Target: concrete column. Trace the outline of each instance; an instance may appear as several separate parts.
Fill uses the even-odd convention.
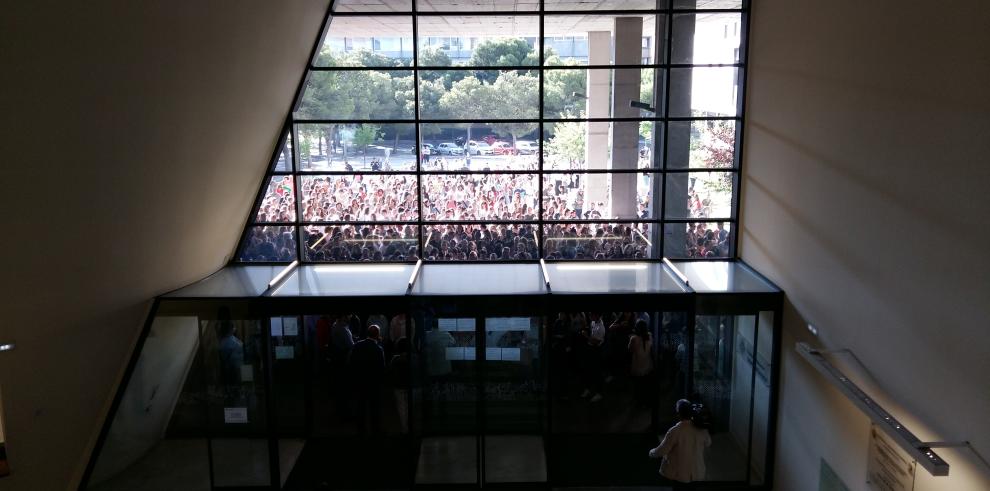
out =
[[[614,59],[616,65],[632,65],[641,63],[643,21],[643,17],[619,17],[614,19],[615,44],[614,49]],[[636,169],[638,164],[639,136],[638,124],[633,122],[618,122],[613,124],[611,138],[611,169],[616,170]],[[616,69],[614,73],[611,105],[613,118],[638,117],[641,109],[630,107],[630,101],[638,101],[640,97],[641,73],[640,69]],[[613,174],[611,178],[612,198],[609,208],[611,216],[622,218],[636,218],[638,210],[636,199],[638,174]]]
[[[665,202],[666,216],[675,218],[686,217],[688,212],[687,200],[690,183],[690,175],[686,173],[668,173],[666,177]],[[669,127],[667,137],[667,149],[668,167],[686,166],[689,161],[690,145],[690,124],[680,123]],[[665,89],[670,93],[669,106],[677,113],[685,114],[690,111],[692,96],[692,78],[690,69],[680,69],[671,74],[669,86]],[[692,59],[695,30],[695,16],[673,16],[671,40],[681,53],[686,53]],[[682,224],[672,224],[670,233],[664,230],[664,255],[683,258],[686,254],[686,226]]]
[[[609,101],[610,78],[608,70],[588,70],[586,112],[588,118],[609,118],[610,99]],[[609,147],[609,124],[605,122],[587,122],[585,149],[585,158],[588,169],[606,169],[608,165]],[[588,32],[588,65],[609,65],[611,54],[611,33],[607,31]],[[582,187],[585,193],[583,210],[591,209],[591,203],[601,201],[607,205],[608,175],[603,174],[592,174],[587,176]]]

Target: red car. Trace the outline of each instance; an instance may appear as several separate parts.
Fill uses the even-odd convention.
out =
[[[492,146],[495,155],[517,155],[519,151],[509,143],[500,141],[494,143]]]

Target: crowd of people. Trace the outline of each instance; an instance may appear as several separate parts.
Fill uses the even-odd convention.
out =
[[[708,223],[701,222],[699,223],[688,223],[685,238],[685,256],[691,258],[711,258],[728,257],[731,244],[729,231],[724,222]]]

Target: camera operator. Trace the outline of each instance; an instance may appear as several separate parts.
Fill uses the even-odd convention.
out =
[[[674,489],[678,489],[677,483],[688,483],[704,479],[705,471],[704,452],[705,448],[711,445],[711,438],[704,422],[704,418],[700,416],[701,406],[693,407],[690,401],[683,399],[677,401],[675,408],[680,421],[668,430],[659,446],[649,451],[649,458],[661,458],[660,475],[676,483]]]

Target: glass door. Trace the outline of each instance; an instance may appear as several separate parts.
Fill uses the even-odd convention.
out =
[[[547,468],[544,437],[546,421],[545,400],[545,380],[542,347],[542,319],[538,317],[486,317],[483,324],[484,359],[482,367],[483,389],[483,473],[485,483],[534,483],[547,481]]]
[[[415,476],[416,485],[458,484],[474,484],[479,482],[480,474],[479,403],[480,399],[479,380],[479,348],[478,323],[475,317],[438,316],[428,312],[420,312],[415,319],[416,331],[413,341],[413,380],[414,426],[421,431],[420,449]]]

